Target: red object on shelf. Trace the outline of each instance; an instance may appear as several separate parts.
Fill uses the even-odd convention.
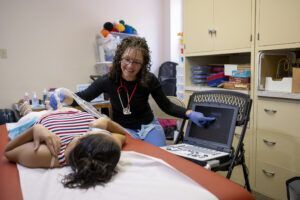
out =
[[[211,81],[215,79],[219,79],[225,77],[224,72],[218,72],[220,73],[211,74],[207,77],[207,81]]]

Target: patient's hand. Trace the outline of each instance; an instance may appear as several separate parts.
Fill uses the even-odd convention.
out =
[[[33,136],[34,148],[35,152],[39,147],[41,143],[45,143],[48,148],[53,156],[57,157],[58,154],[60,150],[60,144],[61,146],[60,139],[56,134],[55,134],[50,131],[42,125],[39,124],[34,126]]]

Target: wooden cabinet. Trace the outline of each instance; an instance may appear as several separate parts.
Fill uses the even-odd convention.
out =
[[[248,92],[253,100],[253,107],[249,124],[250,126],[245,139],[246,160],[249,171],[250,182],[252,189],[274,199],[287,199],[285,182],[289,178],[300,175],[300,161],[298,153],[300,149],[300,123],[299,119],[300,107],[300,93],[294,93],[263,90],[258,86],[262,83],[258,81],[261,75],[270,71],[272,67],[278,68],[278,62],[264,63],[266,71],[261,71],[258,65],[261,53],[267,52],[271,55],[286,52],[295,52],[295,59],[299,64],[300,56],[300,0],[294,0],[183,0],[185,59],[185,100],[194,91],[217,89],[195,84],[191,81],[192,74],[190,69],[194,66],[214,65],[251,63],[251,88]],[[239,168],[234,168],[232,180],[243,185],[243,176]],[[294,62],[293,65],[300,65]]]
[[[183,21],[184,31],[185,54],[193,53],[197,53],[203,51],[213,51],[212,34],[208,30],[212,30],[213,20],[213,4],[211,0],[183,0],[184,23]]]
[[[256,184],[255,191],[256,191],[271,198],[271,199],[278,200],[286,200],[287,198],[285,181],[290,177],[292,177],[296,174],[290,171],[285,169],[285,168],[272,165],[261,161],[257,161],[256,166]]]
[[[286,191],[285,184],[286,180],[292,177],[300,175],[300,164],[299,155],[295,152],[300,152],[300,138],[299,131],[300,127],[298,118],[292,117],[293,113],[300,113],[300,103],[296,101],[280,101],[272,99],[267,99],[259,98],[257,104],[257,122],[256,153],[256,174],[255,179],[257,191],[275,199],[286,199]]]
[[[239,51],[250,51],[252,36],[252,0],[183,0],[184,11],[184,30],[185,52],[187,54],[194,54],[203,52],[220,51],[235,50],[239,49]]]
[[[296,43],[300,43],[300,22],[299,24],[300,14],[299,10],[300,8],[300,0],[257,0],[257,21],[256,25],[257,33],[257,43],[259,47],[263,49],[269,46],[274,45],[289,45],[293,46]]]
[[[295,65],[295,61],[300,55],[300,46],[293,44],[297,48],[277,49],[278,45],[272,45],[268,51],[263,50],[258,46],[256,50],[258,57],[257,75],[259,88],[257,87],[255,103],[256,107],[255,122],[256,122],[254,138],[255,151],[254,155],[255,183],[255,190],[273,199],[287,199],[285,182],[292,177],[300,175],[300,162],[298,153],[300,150],[300,137],[299,132],[300,126],[299,122],[300,102],[300,94],[285,91],[285,89],[292,86],[272,75],[280,71],[280,61],[285,60],[289,60],[289,67]],[[290,73],[284,76],[291,80]],[[286,72],[293,71],[289,68],[285,68]],[[268,78],[269,83],[267,84],[267,77],[272,77],[273,79]]]
[[[200,84],[194,84],[191,79],[192,75],[191,70],[193,66],[203,65],[204,66],[213,64],[215,65],[252,63],[254,59],[250,52],[254,52],[253,44],[254,40],[252,38],[254,31],[252,27],[254,20],[254,0],[184,0],[183,3],[184,28],[185,60],[185,101],[187,102],[190,95],[195,91],[218,89],[204,86]],[[252,129],[249,129],[245,139],[246,159],[246,163],[249,169],[250,167]],[[244,186],[244,180],[241,166],[236,166],[230,179]],[[234,138],[233,145],[236,146],[239,136],[236,134]],[[248,90],[244,90],[240,92],[249,94],[252,92]],[[237,133],[240,133],[238,126],[238,129]],[[220,173],[225,175],[227,173]]]

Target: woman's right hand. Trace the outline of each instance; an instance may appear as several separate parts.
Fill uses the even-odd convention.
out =
[[[61,104],[65,99],[65,94],[63,90],[58,92],[57,93],[56,95],[55,91],[50,97],[50,106],[54,109],[52,110],[57,110],[59,104]]]
[[[60,139],[58,136],[50,131],[45,127],[42,125],[38,124],[34,126],[33,134],[34,150],[37,151],[41,143],[45,143],[48,148],[53,156],[57,157],[58,153],[59,153],[61,144]]]

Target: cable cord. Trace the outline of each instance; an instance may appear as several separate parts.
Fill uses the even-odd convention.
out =
[[[87,112],[97,118],[103,117],[107,117],[106,115],[101,113],[101,111],[98,111],[93,105],[86,101],[81,98],[73,92],[70,90],[66,88],[57,88],[54,93],[57,102],[57,107],[58,109],[63,107],[62,103],[59,98],[60,94],[60,92],[64,91],[71,95],[73,99],[77,102],[80,107]]]

